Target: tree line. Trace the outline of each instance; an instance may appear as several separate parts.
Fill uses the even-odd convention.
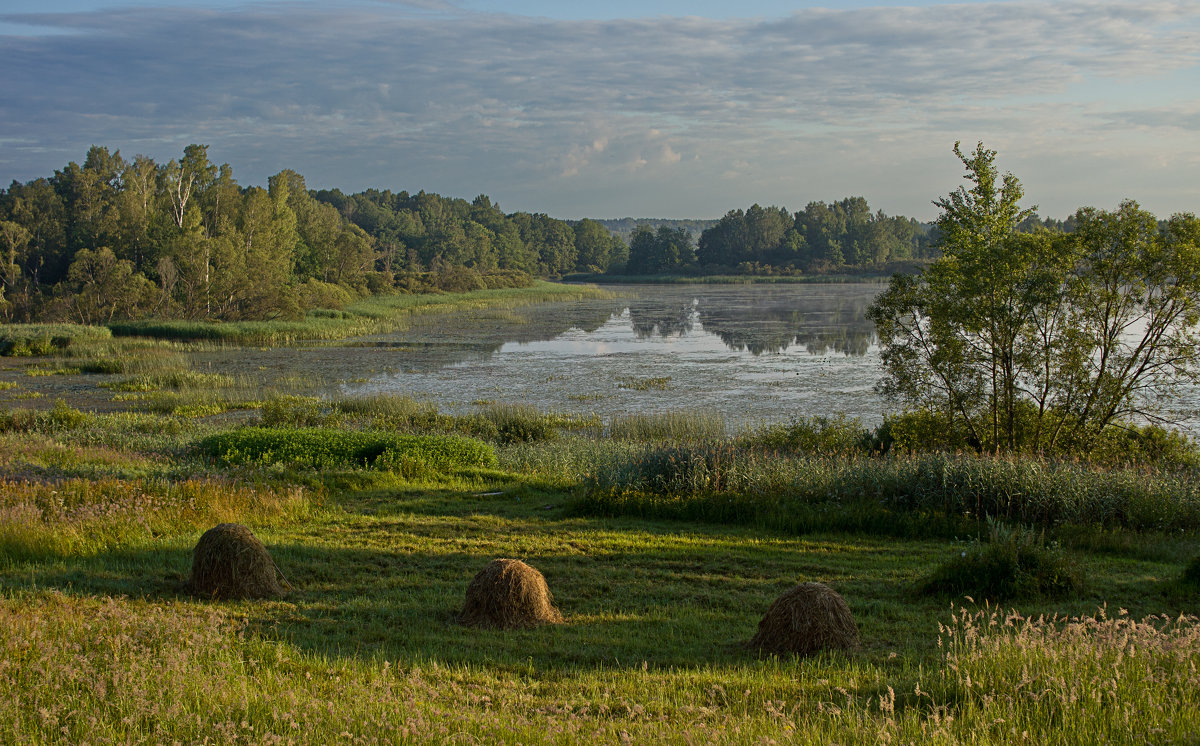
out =
[[[872,212],[865,197],[850,197],[834,202],[814,201],[795,214],[782,207],[753,205],[746,210],[733,210],[702,232],[694,247],[686,229],[661,226],[656,230],[640,224],[630,237],[629,274],[648,274],[680,272],[769,274],[776,273],[829,273],[851,268],[882,267],[898,261],[936,257],[936,235],[932,227],[902,216],[889,216],[881,211]]]
[[[626,245],[593,220],[570,222],[524,212],[505,214],[483,194],[471,202],[430,194],[369,190],[356,194],[309,190],[302,175],[286,169],[271,177],[267,188],[239,186],[229,165],[210,162],[206,145],[189,145],[179,159],[160,164],[141,154],[130,161],[104,147],[93,145],[82,165],[72,162],[49,177],[14,183],[0,192],[0,319],[7,321],[56,320],[93,323],[148,316],[218,320],[296,318],[312,307],[341,306],[356,296],[383,292],[468,289],[528,283],[533,276],[556,277],[570,271],[602,271],[627,261]]]
[[[213,164],[206,145],[188,145],[179,158],[163,164],[141,154],[129,160],[103,146],[92,146],[82,165],[72,161],[49,177],[14,183],[0,191],[0,320],[99,323],[142,317],[225,320],[295,318],[316,307],[339,307],[366,293],[456,291],[512,285],[579,272],[601,274],[826,272],[935,255],[929,227],[910,219],[871,211],[864,198],[853,197],[830,203],[814,202],[795,215],[779,207],[733,210],[717,221],[641,221],[626,241],[597,220],[562,221],[541,213],[505,213],[484,194],[471,201],[424,192],[310,190],[301,174],[287,168],[271,177],[266,188],[239,185],[229,164]]]

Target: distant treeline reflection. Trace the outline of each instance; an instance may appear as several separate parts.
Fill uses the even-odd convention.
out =
[[[653,298],[639,298],[628,305],[633,330],[638,338],[681,336],[691,333],[699,325],[704,331],[716,335],[733,351],[747,351],[755,355],[783,352],[794,345],[801,345],[811,354],[822,355],[833,352],[851,356],[864,356],[875,339],[874,328],[864,315],[871,299],[824,296],[798,297],[791,293],[763,294],[750,303],[731,304],[725,296],[707,296],[702,291],[686,302],[675,298],[668,304]]]

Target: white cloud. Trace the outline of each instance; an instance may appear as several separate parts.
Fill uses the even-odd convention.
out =
[[[69,30],[73,34],[4,38],[0,48],[0,138],[11,143],[0,155],[0,176],[24,179],[46,174],[98,143],[168,159],[190,142],[208,142],[214,156],[232,162],[241,181],[260,183],[280,168],[296,168],[315,186],[421,188],[465,196],[487,191],[507,206],[566,215],[642,214],[716,215],[754,201],[799,207],[807,200],[862,194],[887,211],[930,214],[929,200],[955,186],[959,171],[948,150],[952,141],[985,139],[1021,177],[1021,164],[1065,206],[1045,204],[1055,214],[1092,199],[1103,180],[1123,179],[1134,191],[1161,189],[1162,211],[1200,200],[1200,185],[1174,172],[1138,170],[1137,159],[1154,165],[1168,149],[1181,165],[1197,158],[1200,10],[1194,2],[1001,2],[954,6],[802,11],[775,21],[717,21],[695,18],[616,21],[552,21],[467,13],[437,0],[396,4],[364,4],[327,10],[315,5],[250,5],[234,10],[151,9],[23,16],[23,22]],[[1103,165],[1126,169],[1105,175]]]

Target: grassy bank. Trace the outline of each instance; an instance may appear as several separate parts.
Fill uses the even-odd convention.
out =
[[[1200,728],[1200,629],[1192,618],[1200,590],[1183,573],[1200,548],[1194,529],[1172,534],[1129,523],[1130,504],[1117,501],[1122,521],[1050,521],[1076,534],[1066,551],[1087,581],[1064,596],[1027,596],[998,607],[922,591],[931,569],[967,553],[971,546],[937,532],[898,532],[874,523],[812,526],[804,535],[768,519],[792,491],[831,514],[852,515],[869,498],[915,520],[952,498],[964,515],[1007,495],[1019,507],[1032,489],[1061,492],[1059,507],[1129,490],[1178,516],[1192,515],[1187,474],[964,459],[882,460],[789,456],[782,465],[750,461],[734,450],[730,467],[744,475],[713,490],[694,480],[661,489],[615,477],[676,472],[645,470],[646,455],[697,447],[691,432],[717,438],[710,421],[620,419],[578,427],[542,412],[497,410],[490,421],[541,434],[527,439],[477,432],[497,458],[456,472],[382,470],[356,449],[455,445],[467,422],[403,399],[328,401],[292,397],[264,402],[259,414],[272,428],[235,428],[217,421],[150,413],[88,414],[66,407],[22,419],[0,442],[0,742],[435,743],[705,742],[710,743],[1187,743]],[[744,647],[771,601],[799,581],[824,581],[845,596],[861,632],[861,650],[803,659],[763,657]],[[184,591],[195,541],[208,526],[225,520],[246,523],[261,537],[294,590],[281,600],[222,602],[193,598]],[[462,627],[455,620],[471,577],[495,557],[518,557],[544,572],[565,624],[508,632]],[[577,505],[612,488],[647,499],[635,509],[580,512]],[[317,467],[279,450],[313,437],[332,455]],[[691,501],[731,505],[750,514],[706,514]],[[788,475],[775,497],[764,486],[772,473]]]
[[[618,275],[598,273],[573,273],[565,276],[563,281],[575,283],[614,284],[807,284],[886,283],[892,275],[883,273],[808,275],[685,275],[672,274],[660,275]]]
[[[578,300],[583,298],[604,297],[604,293],[593,288],[565,285],[539,281],[530,287],[483,290],[460,293],[402,295],[376,295],[355,302],[340,310],[320,309],[310,310],[302,321],[196,322],[177,320],[120,322],[109,325],[115,336],[135,336],[169,340],[218,342],[224,344],[258,346],[287,344],[299,341],[324,341],[389,332],[402,327],[413,314],[491,308],[509,308],[541,302]]]

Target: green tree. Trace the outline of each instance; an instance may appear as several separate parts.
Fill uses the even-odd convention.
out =
[[[995,152],[980,145],[968,156],[955,145],[954,152],[964,165],[970,185],[934,202],[943,210],[937,225],[942,256],[920,277],[897,275],[868,311],[880,337],[885,376],[881,389],[915,407],[937,410],[972,445],[980,449],[1088,450],[1104,429],[1138,417],[1153,416],[1148,405],[1181,377],[1194,377],[1199,353],[1194,329],[1200,314],[1200,231],[1194,216],[1175,216],[1162,231],[1153,216],[1126,202],[1114,213],[1085,209],[1077,214],[1079,229],[1072,234],[1022,233],[1017,229],[1033,212],[1020,206],[1022,190],[1018,179],[995,169]]]

